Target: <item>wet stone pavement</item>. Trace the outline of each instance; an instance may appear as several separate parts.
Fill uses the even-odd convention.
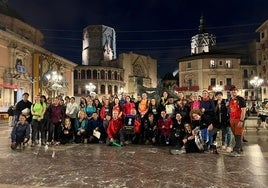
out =
[[[142,187],[149,188],[219,188],[267,188],[268,184],[268,130],[261,130],[257,133],[255,129],[248,129],[246,133],[246,137],[249,142],[244,144],[245,156],[241,157],[232,157],[222,154],[189,154],[173,155],[169,154],[170,147],[135,145],[130,145],[122,147],[110,147],[103,144],[75,144],[46,147],[42,146],[31,147],[27,146],[25,149],[12,151],[10,148],[10,134],[11,128],[4,124],[0,124],[0,188],[35,187],[52,187],[85,188],[89,187],[134,188]]]

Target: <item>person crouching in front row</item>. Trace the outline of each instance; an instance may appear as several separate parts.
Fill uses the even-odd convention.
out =
[[[191,125],[189,123],[185,123],[184,125],[185,131],[185,136],[183,140],[182,141],[184,145],[185,146],[183,146],[187,154],[188,153],[200,152],[203,151],[199,149],[195,140],[196,140],[196,136],[193,130],[192,129]]]
[[[86,134],[87,126],[88,122],[86,112],[84,110],[80,110],[78,113],[78,118],[75,119],[75,143],[84,143],[84,139],[86,138],[87,132]]]
[[[13,149],[13,150],[17,148],[17,146],[21,146],[22,143],[23,145],[23,146],[29,141],[30,135],[30,126],[28,122],[26,120],[26,116],[22,114],[19,116],[19,120],[13,128],[11,134],[11,149]]]
[[[111,145],[120,143],[121,146],[124,145],[124,141],[125,141],[124,137],[123,130],[124,125],[121,119],[119,118],[118,117],[119,113],[116,110],[112,112],[112,120],[110,120],[108,125],[107,132],[108,137],[106,143],[107,145]]]
[[[61,124],[60,128],[61,128],[59,136],[60,138],[60,143],[63,144],[72,143],[73,141],[73,129],[71,124],[71,120],[68,116],[64,118],[64,122]]]
[[[173,122],[171,118],[167,114],[165,110],[162,110],[161,113],[161,117],[158,121],[158,130],[160,134],[160,138],[159,139],[160,145],[169,145],[169,142],[171,130],[173,126]]]

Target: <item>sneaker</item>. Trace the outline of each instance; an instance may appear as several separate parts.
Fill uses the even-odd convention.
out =
[[[12,150],[15,150],[17,148],[17,144],[16,143],[12,143],[11,146],[10,146]]]
[[[231,153],[232,152],[232,148],[231,147],[227,147],[226,150],[226,152]]]
[[[237,157],[241,156],[242,153],[238,151],[233,151],[229,154],[232,156]]]
[[[131,142],[127,140],[127,141],[124,142],[123,145],[127,145],[131,144]]]
[[[242,141],[244,142],[248,142],[244,137]]]
[[[145,145],[147,145],[151,144],[149,140],[146,140],[145,143]]]
[[[174,155],[179,155],[185,153],[186,153],[186,151],[182,149],[181,150],[177,149],[172,149],[171,148],[170,153]]]
[[[213,149],[212,152],[212,154],[219,154],[217,150],[218,149]]]
[[[221,150],[226,150],[228,148],[224,145],[222,145],[221,148]]]

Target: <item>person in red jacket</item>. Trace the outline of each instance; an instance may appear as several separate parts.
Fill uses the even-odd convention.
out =
[[[112,113],[110,101],[109,99],[105,99],[103,106],[101,107],[99,117],[102,119],[100,120],[104,120],[107,114],[110,115],[112,115],[111,111]]]
[[[131,101],[130,96],[126,96],[126,101],[123,106],[123,118],[130,114],[131,114],[131,111],[134,107],[135,109],[135,103]]]
[[[110,120],[108,125],[107,132],[108,137],[106,143],[108,145],[113,145],[114,141],[115,142],[118,144],[119,142],[121,146],[124,145],[124,135],[122,130],[123,130],[124,125],[122,121],[118,116],[119,115],[117,110],[116,110],[112,112],[112,120]]]
[[[129,115],[126,115],[124,119],[124,126],[123,133],[126,141],[125,144],[128,144],[129,142],[134,144],[138,144],[142,141],[141,138],[141,121],[139,116],[135,108],[132,108]]]
[[[169,145],[170,131],[173,126],[173,122],[171,118],[167,115],[165,110],[162,110],[161,113],[161,117],[158,121],[158,128],[160,135],[160,145]]]

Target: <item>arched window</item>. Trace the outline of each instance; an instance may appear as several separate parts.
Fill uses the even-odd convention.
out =
[[[118,86],[114,86],[114,94],[118,94]]]
[[[97,70],[93,70],[93,79],[97,79]]]
[[[105,71],[103,70],[101,70],[100,75],[101,79],[105,79]]]
[[[114,79],[117,80],[118,80],[117,70],[116,72],[115,70],[114,75]]]
[[[112,94],[112,86],[110,85],[108,85],[108,94]]]
[[[85,79],[85,70],[81,70],[81,79]]]
[[[139,64],[135,64],[133,67],[133,71],[134,75],[141,77],[146,77],[145,71],[143,67]]]
[[[108,72],[108,80],[111,80],[112,78],[112,74],[110,70]]]
[[[91,70],[87,70],[87,79],[91,79]]]
[[[100,90],[101,94],[105,94],[105,85],[101,85],[101,92]]]

